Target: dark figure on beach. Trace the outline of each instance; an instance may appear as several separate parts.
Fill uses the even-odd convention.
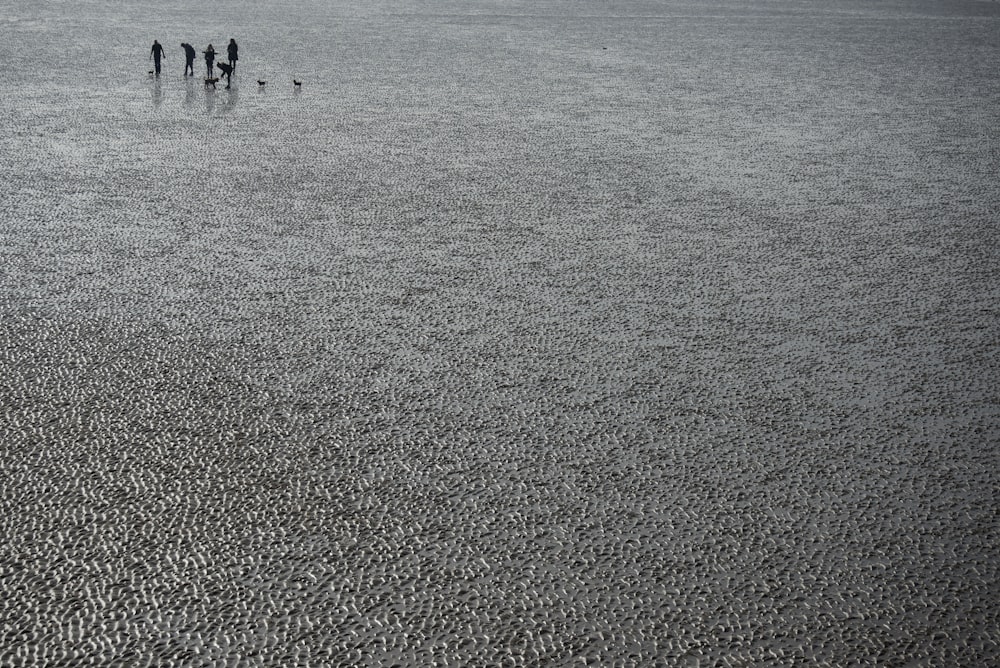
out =
[[[230,81],[231,75],[233,71],[233,67],[226,63],[220,62],[217,66],[225,77],[227,82],[226,89],[230,88]]]
[[[196,51],[194,47],[188,43],[180,43],[185,53],[185,63],[184,76],[194,75],[194,68],[193,64],[196,56]]]
[[[207,70],[207,78],[214,78],[214,68],[215,52],[212,44],[209,44],[207,48],[204,52],[204,56]]]
[[[150,57],[154,60],[154,64],[155,75],[159,76],[161,69],[161,60],[164,56],[164,52],[163,47],[155,39],[151,49]]]
[[[238,45],[232,37],[227,47],[229,64],[234,72],[238,59]]]

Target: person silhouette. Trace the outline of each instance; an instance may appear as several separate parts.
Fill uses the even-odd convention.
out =
[[[194,47],[188,43],[180,43],[185,53],[185,63],[184,76],[192,75],[194,75],[194,68],[193,64],[196,55],[196,51]]]
[[[218,63],[218,67],[222,73],[223,76],[225,76],[227,82],[226,89],[230,88],[231,80],[231,75],[234,69],[232,65],[225,63],[221,62]]]
[[[231,38],[227,48],[229,64],[234,72],[238,59],[238,46],[234,39]]]
[[[204,56],[207,70],[207,76],[210,78],[214,76],[214,68],[215,52],[212,44],[209,44],[207,48],[204,52]]]
[[[164,56],[164,50],[157,40],[154,40],[150,54],[151,59],[154,61],[154,68],[156,77],[160,75],[161,67],[161,60]]]

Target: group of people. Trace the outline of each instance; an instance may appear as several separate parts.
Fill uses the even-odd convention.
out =
[[[227,49],[228,63],[221,62],[217,64],[219,69],[226,78],[228,83],[238,60],[238,46],[234,39],[230,39]],[[203,53],[206,65],[206,79],[215,79],[216,55],[213,45],[209,44],[207,48]],[[181,44],[185,54],[185,63],[184,76],[194,76],[194,62],[196,55],[196,49],[188,43]],[[164,48],[155,39],[149,56],[153,60],[155,76],[159,76],[161,69],[161,61],[164,57]]]

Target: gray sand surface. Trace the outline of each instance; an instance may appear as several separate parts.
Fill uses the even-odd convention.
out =
[[[117,3],[38,0],[0,9],[0,665],[413,666],[982,666],[1000,663],[1000,351],[1000,2],[743,0],[739,1],[457,0]],[[195,77],[184,80],[181,41],[222,51],[231,36],[242,46],[233,87],[205,88],[200,54]],[[168,49],[161,78],[147,75],[153,38]]]

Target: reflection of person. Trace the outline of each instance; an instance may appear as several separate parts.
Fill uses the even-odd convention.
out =
[[[155,39],[151,49],[150,57],[154,60],[154,67],[156,76],[159,76],[161,68],[161,59],[164,55],[163,47]]]
[[[233,67],[226,63],[220,62],[218,66],[223,76],[225,76],[227,82],[226,89],[230,88],[230,83],[231,75],[233,71]]]
[[[215,52],[212,44],[209,44],[207,48],[204,52],[204,56],[207,70],[207,76],[211,78],[214,76],[214,68]]]
[[[195,75],[193,65],[196,54],[194,47],[188,43],[180,43],[185,53],[185,63],[184,76],[188,76],[189,72],[191,76]]]
[[[163,100],[163,95],[160,81],[157,77],[154,81],[151,93],[151,98],[154,108],[159,108]]]
[[[237,63],[238,57],[238,45],[232,37],[227,47],[229,64],[234,72]]]

